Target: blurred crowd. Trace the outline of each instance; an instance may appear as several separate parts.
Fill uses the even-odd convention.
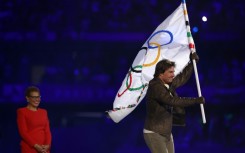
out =
[[[21,91],[26,85],[30,84],[43,85],[46,92],[46,98],[55,102],[59,102],[60,100],[78,102],[82,99],[85,101],[96,101],[100,99],[104,101],[113,101],[116,93],[122,84],[123,79],[125,78],[138,52],[140,47],[133,43],[126,43],[120,42],[112,45],[109,43],[98,42],[94,45],[87,44],[82,47],[75,43],[66,43],[62,44],[48,43],[28,43],[25,45],[12,42],[11,45],[4,48],[4,52],[0,52],[0,72],[1,97],[0,101],[21,101],[23,95]],[[200,60],[197,65],[199,79],[202,91],[207,100],[214,104],[229,103],[235,103],[242,104],[245,98],[243,94],[245,82],[243,78],[245,77],[245,60],[241,57],[228,54],[228,57],[222,56],[222,51],[232,52],[232,50],[233,49],[223,48],[218,55],[212,53],[216,50],[202,50],[202,48],[197,51],[200,57]],[[182,93],[197,95],[196,90],[193,92],[196,83],[193,75],[191,80],[185,87],[180,89]],[[6,52],[11,49],[15,51]]]
[[[22,49],[17,43],[12,42],[10,46],[4,47],[0,49],[4,51],[0,53],[0,64],[1,72],[0,77],[1,83],[34,83],[38,84],[42,83],[63,84],[76,84],[81,85],[87,84],[110,85],[119,85],[125,77],[134,59],[139,51],[141,46],[136,46],[139,44],[129,43],[123,43],[123,42],[115,44],[97,42],[95,46],[85,43],[83,48],[78,46],[79,42],[75,44],[73,43],[60,44],[50,43],[46,43],[21,45]],[[241,57],[230,54],[228,53],[233,51],[227,48],[226,51],[228,57],[212,54],[213,50],[203,52],[201,48],[197,51],[200,55],[200,63],[198,63],[200,82],[206,85],[227,88],[240,87],[245,84],[244,78],[245,76],[245,60]],[[222,54],[223,50],[218,53]],[[27,47],[30,45],[35,47]],[[213,58],[209,59],[211,55]]]
[[[131,31],[136,32],[143,32],[152,30],[177,8],[181,1],[164,0],[148,0],[143,2],[139,0],[134,0],[130,1],[124,0],[106,0],[102,1],[96,0],[77,0],[73,1],[63,0],[44,0],[40,1],[36,0],[22,0],[8,1],[0,0],[0,26],[1,40],[61,40],[66,39],[75,40],[79,40],[82,33],[87,32],[127,32]],[[241,0],[224,0],[220,1],[216,0],[211,0],[203,1],[193,0],[191,1],[187,1],[187,7],[189,14],[190,22],[194,24],[191,26],[197,26],[208,29],[208,31],[228,31],[232,28],[233,31],[239,31],[243,29],[245,23],[242,22],[245,16],[243,1]],[[208,17],[208,24],[201,22],[202,15]]]
[[[26,82],[41,83],[45,82],[50,83],[72,83],[76,84],[93,82],[105,84],[114,84],[121,81],[124,77],[143,42],[139,40],[137,46],[134,44],[129,44],[125,48],[125,43],[111,44],[109,43],[105,45],[98,42],[86,42],[80,40],[82,33],[110,32],[119,33],[125,32],[129,33],[140,32],[148,35],[179,5],[180,1],[164,0],[148,0],[143,2],[139,0],[108,0],[104,1],[94,0],[77,0],[73,1],[63,0],[42,0],[41,2],[37,0],[16,0],[8,1],[0,0],[0,40],[3,45],[0,46],[1,83],[13,83]],[[225,37],[229,39],[229,31],[242,33],[245,22],[242,22],[245,16],[244,5],[242,0],[209,0],[201,2],[197,0],[187,1],[187,7],[189,14],[190,21],[201,28],[200,33],[204,35],[208,32],[222,32]],[[219,43],[214,45],[219,46],[219,52],[215,51],[215,55],[232,52],[232,56],[214,58],[210,59],[209,55],[214,54],[214,50],[201,50],[205,43],[197,49],[200,52],[207,52],[207,54],[201,54],[201,58],[210,61],[208,65],[203,60],[199,67],[201,80],[207,84],[216,84],[224,86],[236,86],[244,84],[244,78],[245,61],[238,55],[245,51],[240,47],[241,43],[232,44],[229,46],[237,46],[232,48],[227,48],[226,44],[230,42]],[[201,22],[201,16],[208,16],[208,24]],[[196,35],[197,43],[204,41]],[[77,44],[68,43],[76,40]],[[213,68],[206,68],[211,65]]]

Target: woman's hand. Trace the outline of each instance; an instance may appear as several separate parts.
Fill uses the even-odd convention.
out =
[[[35,144],[34,147],[37,151],[39,153],[46,153],[46,152],[41,145],[37,144]]]
[[[50,145],[42,145],[42,147],[45,152],[44,153],[48,152],[48,151],[50,147]]]
[[[39,153],[47,153],[50,148],[50,145],[43,145],[35,144],[34,147],[37,151]]]

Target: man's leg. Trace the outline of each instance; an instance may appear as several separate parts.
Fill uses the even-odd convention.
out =
[[[171,140],[170,141],[165,137],[159,134],[155,133],[144,133],[144,138],[147,145],[151,152],[152,153],[174,153],[174,148],[173,148],[174,146]],[[171,150],[168,150],[169,149]]]
[[[171,133],[170,140],[167,144],[168,153],[175,153],[174,144],[173,136]]]

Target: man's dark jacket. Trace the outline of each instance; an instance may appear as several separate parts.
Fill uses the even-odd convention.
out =
[[[147,130],[154,131],[152,132],[158,133],[168,138],[169,140],[172,130],[172,126],[173,124],[178,125],[185,125],[185,112],[184,107],[195,104],[200,103],[197,98],[188,98],[178,97],[177,93],[176,93],[175,89],[184,84],[188,81],[192,73],[193,69],[193,65],[192,63],[188,63],[188,65],[184,68],[182,72],[177,75],[173,80],[168,89],[161,80],[160,78],[153,78],[149,83],[149,85],[146,96],[146,107],[147,111],[145,123],[144,128]]]

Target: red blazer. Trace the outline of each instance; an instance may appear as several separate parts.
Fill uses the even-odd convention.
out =
[[[17,122],[19,133],[21,137],[21,141],[20,146],[21,144],[21,152],[24,153],[37,153],[37,152],[34,148],[35,143],[36,144],[45,145],[50,145],[51,147],[51,135],[48,116],[47,113],[48,112],[44,109],[38,108],[37,111],[32,111],[28,109],[25,107],[17,109]]]

